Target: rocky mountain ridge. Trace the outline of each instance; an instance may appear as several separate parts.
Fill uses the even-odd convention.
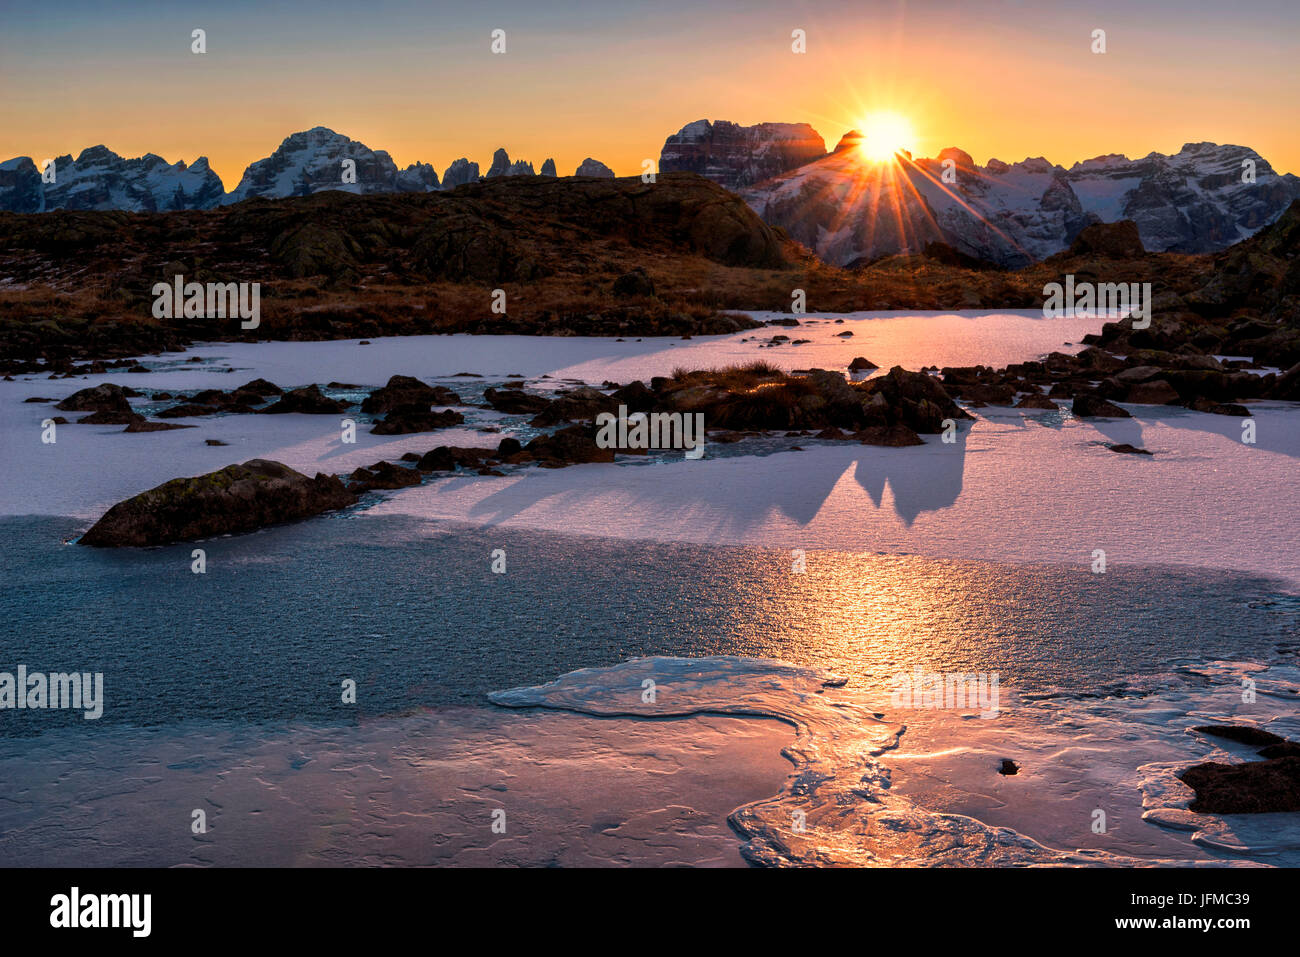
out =
[[[270,155],[249,165],[235,188],[228,193],[204,156],[187,166],[183,161],[172,164],[152,153],[137,159],[124,158],[103,145],[87,148],[74,160],[70,154],[52,159],[52,173],[42,177],[42,166],[26,155],[0,163],[0,211],[31,213],[59,210],[117,210],[140,212],[209,209],[255,197],[278,199],[335,190],[357,194],[406,193],[446,190],[495,176],[538,175],[528,160],[511,161],[505,149],[498,149],[485,175],[480,175],[480,165],[463,157],[452,162],[440,176],[430,163],[414,163],[401,170],[387,153],[321,126],[287,136]],[[588,157],[578,175],[614,176],[606,165]],[[555,160],[547,159],[540,172],[544,176],[556,176]]]
[[[1148,252],[1211,253],[1242,241],[1277,219],[1300,194],[1300,177],[1277,174],[1265,159],[1246,147],[1205,143],[1187,144],[1175,155],[1152,153],[1135,161],[1119,155],[1101,156],[1066,168],[1039,157],[1009,164],[996,159],[980,167],[961,149],[947,148],[934,158],[915,159],[899,153],[894,163],[869,163],[855,147],[857,137],[848,133],[833,153],[739,191],[756,212],[832,265],[853,266],[891,255],[923,252],[928,243],[941,242],[967,256],[1009,268],[1019,268],[1065,250],[1087,225],[1133,220]]]

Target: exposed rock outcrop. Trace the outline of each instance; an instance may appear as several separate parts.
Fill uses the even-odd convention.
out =
[[[451,189],[472,182],[477,182],[479,178],[479,165],[464,158],[460,158],[453,161],[445,171],[442,180],[442,189]]]
[[[271,524],[298,520],[352,504],[356,499],[336,476],[318,474],[312,479],[278,462],[256,459],[196,477],[174,479],[113,506],[81,538],[79,544],[101,547],[148,546],[251,531]]]
[[[659,172],[695,172],[732,189],[750,186],[802,166],[825,155],[825,144],[820,135],[807,123],[763,123],[747,127],[726,121],[699,120],[684,127],[677,133],[667,138],[660,155]]]
[[[575,176],[583,176],[609,178],[615,178],[614,171],[599,161],[589,157],[580,164],[575,172]]]
[[[385,386],[373,391],[361,404],[361,412],[368,414],[382,414],[398,407],[424,404],[426,408],[434,404],[445,405],[460,405],[462,401],[459,395],[453,391],[441,386],[431,386],[413,377],[401,375],[392,375]]]

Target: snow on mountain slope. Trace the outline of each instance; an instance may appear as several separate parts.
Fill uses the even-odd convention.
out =
[[[53,160],[53,182],[45,182],[37,165],[28,157],[19,157],[0,164],[0,209],[17,212],[35,212],[62,209],[80,210],[117,209],[140,212],[211,208],[219,202],[224,192],[222,182],[203,156],[188,166],[182,161],[172,164],[152,153],[133,159],[125,159],[102,145],[84,149],[75,161],[69,154]]]
[[[967,254],[1014,268],[1066,249],[1081,229],[1090,223],[1134,219],[1147,250],[1206,253],[1238,242],[1274,220],[1300,193],[1300,179],[1292,175],[1279,176],[1260,155],[1244,147],[1206,143],[1189,144],[1172,156],[1155,153],[1134,161],[1119,155],[1100,156],[1065,169],[1040,157],[1009,164],[994,159],[982,168],[960,149],[944,149],[937,158],[913,160],[902,155],[892,164],[866,163],[848,135],[834,153],[739,192],[768,223],[782,227],[828,262],[843,265],[897,253],[920,252],[928,242],[942,241]],[[1254,163],[1255,182],[1243,182],[1244,161]]]
[[[415,164],[400,172],[387,152],[373,149],[322,126],[288,136],[271,155],[250,165],[236,188],[222,200],[222,204],[231,204],[253,196],[272,198],[309,195],[316,192],[333,189],[356,193],[421,192],[439,188],[437,174],[429,164]]]
[[[43,184],[40,168],[30,157],[19,157],[0,163],[0,211],[31,213],[54,209],[121,209],[141,212],[207,208],[235,203],[251,197],[278,198],[309,195],[324,190],[340,190],[358,194],[427,191],[452,188],[480,180],[480,165],[465,158],[456,159],[445,169],[441,183],[432,164],[418,162],[400,170],[389,155],[322,126],[289,135],[271,155],[248,166],[235,190],[224,194],[222,182],[203,156],[188,168],[183,162],[170,165],[154,154],[127,161],[101,145],[84,150],[74,163],[70,155],[55,160],[56,183]],[[498,149],[486,176],[537,176],[532,163],[524,160],[511,161],[505,149]],[[612,169],[588,158],[578,175],[614,177]],[[554,159],[544,162],[541,175],[556,176]]]

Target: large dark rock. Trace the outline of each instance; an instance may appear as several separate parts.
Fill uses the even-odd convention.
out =
[[[455,447],[439,446],[423,455],[418,461],[418,469],[422,471],[454,471],[458,465],[467,468],[479,468],[485,460],[493,456],[492,450],[472,447]]]
[[[265,397],[282,394],[283,390],[275,384],[263,378],[257,378],[238,388],[236,392],[250,393],[258,396]]]
[[[629,413],[650,411],[655,405],[655,395],[641,380],[636,380],[613,391],[609,396],[615,407],[622,405],[626,407]]]
[[[1058,410],[1058,405],[1046,396],[1039,392],[1035,391],[1026,394],[1018,401],[1014,407],[1020,409],[1032,409],[1054,411]]]
[[[413,377],[401,375],[393,375],[385,386],[375,390],[362,402],[361,411],[367,414],[383,414],[400,406],[409,406],[422,404],[426,407],[433,405],[460,405],[462,400],[458,394],[444,387],[429,385]]]
[[[96,412],[77,420],[77,424],[99,425],[118,424],[129,424],[144,420],[144,416],[131,411],[102,411]]]
[[[1186,769],[1178,777],[1196,791],[1196,797],[1188,806],[1193,812],[1222,814],[1293,812],[1300,811],[1300,757],[1283,757],[1268,760],[1230,764],[1208,762]]]
[[[1125,418],[1132,417],[1129,412],[1099,396],[1085,393],[1075,396],[1072,406],[1072,412],[1075,416],[1084,417],[1104,417]]]
[[[525,451],[540,462],[543,466],[556,467],[573,464],[597,462],[613,462],[615,458],[614,449],[600,449],[592,435],[578,425],[548,435],[538,436],[525,447]]]
[[[432,431],[461,424],[465,421],[462,414],[454,410],[432,411],[427,404],[402,405],[393,408],[385,418],[376,422],[371,430],[372,434],[385,435],[405,434]]]
[[[619,404],[618,401],[593,388],[584,386],[563,392],[529,422],[531,426],[538,427],[546,427],[569,421],[590,420],[604,412],[616,413]]]
[[[851,438],[868,445],[898,447],[921,445],[926,444],[916,432],[906,426],[899,424],[889,426],[872,426],[853,434]]]
[[[1284,743],[1286,739],[1271,732],[1252,726],[1230,725],[1210,725],[1208,726],[1195,726],[1193,730],[1202,733],[1253,746],[1266,746]]]
[[[336,476],[318,474],[312,479],[278,462],[256,459],[196,477],[174,479],[113,506],[80,538],[80,544],[102,547],[149,546],[250,531],[275,523],[298,520],[352,504],[356,499]]]
[[[526,393],[519,389],[500,389],[488,388],[484,394],[485,401],[497,411],[509,414],[537,414],[549,407],[551,400],[544,397]]]
[[[159,418],[195,417],[215,414],[224,410],[214,405],[189,402],[176,405],[160,411],[157,414]]]
[[[886,375],[869,380],[863,387],[864,391],[876,401],[865,406],[869,411],[883,419],[879,424],[901,423],[916,432],[934,434],[942,432],[944,419],[960,420],[973,418],[970,414],[960,408],[938,380],[926,373],[914,372],[895,366]]]
[[[1122,399],[1128,403],[1137,404],[1165,405],[1177,402],[1179,398],[1178,392],[1164,379],[1156,379],[1129,386]]]
[[[655,289],[652,279],[643,267],[637,266],[617,278],[612,285],[612,292],[616,298],[651,297],[655,296]]]
[[[127,396],[137,393],[133,390],[127,390],[110,382],[80,390],[57,404],[55,408],[66,411],[110,412],[129,413],[131,409]]]
[[[409,468],[384,461],[380,461],[368,467],[355,469],[349,476],[348,491],[354,493],[358,493],[376,490],[390,490],[419,485],[422,480],[421,474],[417,469]]]
[[[195,428],[196,426],[186,424],[158,422],[150,421],[141,416],[129,422],[123,432],[128,433],[144,433],[191,428]]]
[[[280,399],[270,406],[257,411],[267,414],[301,413],[312,414],[326,414],[342,412],[348,408],[348,403],[341,400],[332,400],[322,394],[318,386],[312,384],[283,394]]]

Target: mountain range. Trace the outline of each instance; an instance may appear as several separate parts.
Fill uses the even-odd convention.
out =
[[[362,194],[416,192],[449,189],[480,179],[480,165],[465,158],[454,160],[440,178],[431,164],[418,162],[400,170],[389,155],[322,126],[288,136],[271,155],[249,165],[237,186],[227,194],[221,180],[203,156],[188,166],[183,162],[172,164],[152,153],[137,159],[125,159],[103,145],[85,149],[75,158],[66,154],[53,160],[53,182],[45,182],[41,168],[29,157],[19,157],[0,163],[0,210],[28,213],[57,210],[120,210],[148,212],[214,208],[256,196],[273,199],[309,195],[326,189]],[[484,178],[535,174],[532,164],[523,160],[511,161],[505,149],[498,149]],[[613,172],[602,163],[588,157],[574,175],[613,177]],[[540,176],[557,176],[553,158],[543,162]]]
[[[780,227],[831,265],[852,266],[894,254],[922,252],[929,243],[942,242],[969,256],[1005,267],[1019,267],[1065,250],[1088,224],[1133,219],[1146,250],[1194,253],[1218,251],[1244,239],[1275,220],[1300,194],[1300,177],[1278,174],[1257,152],[1242,146],[1193,143],[1170,155],[1153,152],[1137,160],[1113,153],[1063,167],[1040,157],[1010,164],[994,159],[979,167],[965,151],[949,147],[932,159],[915,159],[901,152],[894,163],[868,163],[858,149],[861,134],[850,130],[829,154],[817,150],[823,140],[806,124],[763,123],[748,128],[725,122],[696,121],[668,138],[661,154],[660,171],[694,171],[738,192],[767,223]]]
[[[1277,174],[1259,153],[1242,146],[1193,143],[1170,155],[1154,152],[1136,160],[1112,153],[1063,167],[1038,156],[1009,164],[993,158],[983,167],[955,146],[927,159],[900,153],[895,163],[868,163],[857,148],[861,134],[850,130],[829,153],[820,134],[807,123],[762,123],[751,126],[699,119],[665,139],[658,170],[696,173],[738,194],[764,221],[781,229],[832,265],[855,266],[891,255],[922,252],[930,243],[943,243],[969,257],[1005,267],[1021,267],[1067,249],[1085,226],[1133,219],[1146,250],[1194,253],[1225,249],[1275,220],[1300,193],[1300,177]],[[538,175],[532,164],[498,148],[485,174],[468,158],[455,159],[440,176],[430,163],[416,163],[399,170],[390,155],[321,126],[288,136],[271,155],[249,165],[236,187],[228,193],[206,159],[170,164],[155,153],[128,160],[101,145],[54,159],[54,182],[47,182],[30,156],[0,162],[0,210],[19,212],[116,209],[143,212],[214,208],[254,197],[281,199],[336,189],[359,194],[431,192],[498,177],[556,175],[554,159],[545,160]],[[612,169],[588,157],[574,175],[613,178]]]

